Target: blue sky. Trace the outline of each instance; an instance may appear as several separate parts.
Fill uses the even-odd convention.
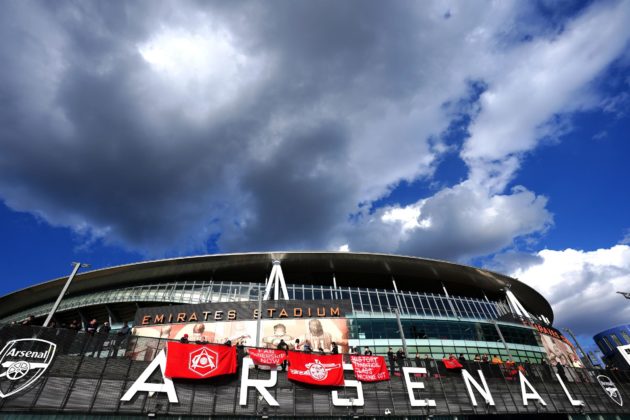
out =
[[[240,1],[227,3],[161,2],[148,9],[140,2],[117,8],[113,4],[56,2],[4,2],[0,10],[0,124],[0,272],[2,293],[68,274],[70,261],[81,260],[97,268],[149,259],[204,253],[281,250],[339,250],[383,252],[444,259],[497,270],[521,279],[541,291],[554,306],[557,327],[569,326],[585,338],[613,324],[630,322],[630,307],[615,291],[630,287],[630,195],[628,191],[630,76],[630,4],[626,2],[361,2],[361,8],[350,2],[284,2],[280,5]]]

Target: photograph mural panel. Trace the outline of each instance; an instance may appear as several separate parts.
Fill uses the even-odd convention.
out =
[[[135,360],[152,360],[159,350],[165,346],[166,340],[180,340],[186,333],[190,342],[224,343],[228,340],[234,345],[254,346],[268,348],[275,348],[282,338],[288,344],[290,349],[300,350],[307,340],[315,351],[321,348],[325,351],[331,351],[332,342],[337,342],[341,352],[348,352],[348,319],[311,318],[303,319],[261,320],[261,326],[260,343],[255,343],[256,335],[257,321],[204,322],[185,324],[171,324],[135,327],[132,331],[137,341],[134,350],[127,355]],[[164,340],[155,340],[157,337]]]
[[[565,366],[578,367],[584,367],[580,359],[572,346],[566,342],[562,340],[545,334],[541,334],[542,343],[553,366],[559,363]]]

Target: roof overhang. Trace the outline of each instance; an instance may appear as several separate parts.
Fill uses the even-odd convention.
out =
[[[76,276],[70,289],[72,295],[151,282],[170,281],[197,276],[207,281],[214,277],[246,282],[264,282],[271,269],[273,260],[280,260],[288,284],[332,284],[332,273],[336,275],[338,286],[354,286],[392,289],[392,283],[383,280],[390,276],[395,278],[399,290],[420,291],[427,289],[425,282],[441,282],[448,288],[476,288],[496,297],[507,285],[527,309],[535,315],[543,315],[553,321],[553,311],[546,299],[531,287],[511,277],[478,268],[436,260],[405,256],[371,253],[325,252],[271,252],[262,253],[218,254],[148,261],[112,267],[81,273]],[[57,297],[67,277],[63,277],[22,289],[0,298],[0,318],[42,303],[52,301]]]

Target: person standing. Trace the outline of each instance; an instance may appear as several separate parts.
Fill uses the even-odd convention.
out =
[[[400,374],[402,375],[404,363],[406,357],[405,353],[402,348],[399,348],[397,352],[396,353],[396,361],[399,368]]]
[[[364,353],[363,354],[367,356],[372,356],[373,354],[373,353],[367,345],[364,350]]]
[[[86,332],[91,335],[93,335],[97,332],[98,328],[98,323],[96,319],[92,319],[88,324],[86,327]]]
[[[78,332],[82,329],[81,328],[79,321],[75,319],[76,320],[71,321],[71,322],[68,328],[76,332]]]
[[[418,367],[422,367],[422,360],[419,353],[416,353],[415,358],[415,366]]]
[[[108,334],[110,333],[111,329],[110,323],[106,321],[103,324],[98,330],[99,333]]]
[[[102,326],[98,327],[98,334],[95,336],[96,342],[94,346],[95,348],[93,356],[99,357],[102,350],[105,345],[105,343],[109,337],[109,332],[110,334],[111,328],[109,322],[105,321]]]
[[[287,355],[289,348],[288,344],[283,340],[285,339],[280,339],[279,343],[277,344],[276,349],[279,350],[284,351]],[[285,357],[285,359],[282,363],[282,371],[285,371],[287,367],[287,360]]]
[[[556,365],[556,370],[558,374],[558,375],[562,380],[565,384],[568,381],[566,375],[565,369],[561,362],[557,362]]]
[[[395,372],[395,356],[393,351],[391,347],[389,347],[387,354],[388,360],[390,367],[390,372],[391,376],[394,376]]]
[[[21,325],[26,326],[32,326],[35,318],[34,315],[31,314],[30,313],[24,321],[22,321]]]
[[[425,356],[423,362],[425,369],[426,367],[427,372],[430,377],[434,375],[435,374],[435,370],[433,366],[433,359],[429,354],[425,354]]]
[[[491,362],[494,365],[498,365],[503,363],[502,359],[497,355],[493,355]]]
[[[339,354],[339,353],[338,344],[337,346],[336,342],[332,342],[331,345],[331,354]]]
[[[236,346],[237,360],[237,366],[240,370],[242,366],[242,362],[246,354],[246,350],[244,345],[242,341],[239,341]],[[201,338],[207,343],[205,336]]]
[[[120,329],[116,333],[114,340],[114,344],[112,352],[112,357],[116,357],[119,349],[123,344],[126,345],[126,341],[131,332],[131,328],[129,326],[127,321],[125,321]]]

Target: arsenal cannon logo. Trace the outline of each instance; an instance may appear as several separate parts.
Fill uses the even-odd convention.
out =
[[[317,358],[314,363],[308,363],[305,365],[307,369],[308,374],[315,380],[320,381],[324,381],[328,376],[328,371],[332,369],[338,368],[341,366],[333,363],[325,364],[321,363]]]
[[[8,342],[0,352],[0,398],[5,398],[21,391],[27,388],[35,382],[46,370],[50,364],[55,354],[56,346],[54,343],[45,340],[37,339],[16,339]]]
[[[206,347],[203,347],[195,351],[190,352],[189,357],[189,369],[199,375],[204,377],[212,373],[217,367],[219,363],[219,355],[214,351]]]
[[[604,390],[611,399],[620,406],[623,406],[623,401],[620,393],[614,382],[608,377],[604,375],[600,375],[596,377],[598,381]]]

